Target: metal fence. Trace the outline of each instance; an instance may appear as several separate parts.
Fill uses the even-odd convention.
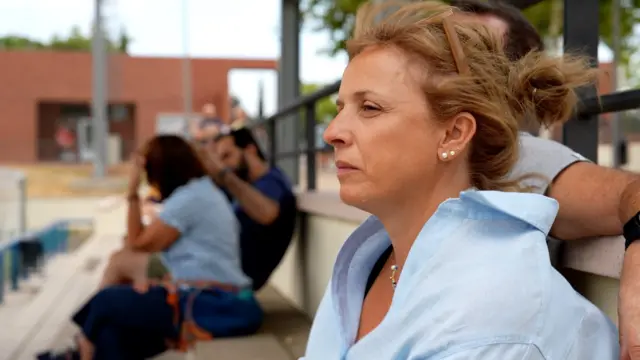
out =
[[[28,278],[30,273],[41,268],[45,261],[50,257],[59,253],[66,253],[69,249],[69,245],[71,230],[74,225],[83,224],[93,224],[92,219],[68,219],[56,221],[38,231],[17,236],[0,243],[0,305],[4,300],[5,290],[9,289],[15,291],[19,289],[19,282],[24,279]]]
[[[340,80],[314,93],[302,96],[272,115],[256,123],[253,130],[264,130],[268,139],[268,151],[272,165],[281,159],[306,155],[307,190],[316,190],[316,153],[326,148],[316,142],[317,135],[316,130],[315,107],[320,100],[336,93],[340,86]],[[575,117],[564,125],[563,143],[588,158],[597,162],[598,134],[598,114],[617,112],[640,108],[640,89],[616,92],[600,96],[597,96],[595,87],[588,87],[580,90],[581,100]],[[564,50],[573,52],[580,48],[582,53],[592,59],[592,66],[597,67],[597,58],[599,34],[598,24],[599,0],[564,0]],[[300,146],[296,151],[281,152],[277,150],[276,130],[276,122],[296,114],[304,109],[305,139],[306,146]],[[511,3],[521,9],[540,2],[540,0],[512,0]]]
[[[27,209],[26,182],[26,177],[22,172],[6,168],[0,168],[0,244],[16,237],[24,235],[26,231]]]
[[[275,164],[280,159],[306,155],[307,190],[316,190],[316,153],[327,150],[322,144],[317,144],[316,122],[314,109],[317,102],[323,98],[332,95],[338,91],[340,85],[339,81],[314,93],[301,97],[290,105],[283,108],[273,115],[265,119],[254,126],[254,131],[266,130],[267,146],[271,164]],[[571,148],[597,162],[596,155],[597,151],[597,126],[590,126],[585,130],[589,133],[588,137],[578,138],[567,136],[566,132],[585,132],[584,126],[592,122],[593,117],[603,113],[618,112],[640,108],[640,90],[627,90],[599,96],[590,96],[582,99],[578,107],[575,118],[565,126],[563,142]],[[285,152],[277,152],[276,145],[275,122],[295,113],[301,109],[305,109],[305,140],[306,146],[301,146],[300,150]],[[595,142],[588,140],[595,137]]]

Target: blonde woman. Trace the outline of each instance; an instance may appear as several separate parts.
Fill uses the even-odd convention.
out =
[[[551,266],[545,240],[559,208],[556,201],[541,195],[515,192],[528,190],[535,173],[518,179],[508,177],[519,155],[519,120],[530,114],[543,125],[567,121],[576,102],[575,88],[589,83],[595,77],[584,61],[550,57],[535,52],[512,64],[503,52],[502,39],[481,25],[460,22],[455,9],[440,2],[426,1],[403,6],[379,25],[369,25],[369,19],[379,18],[377,12],[361,12],[355,37],[347,44],[350,57],[338,95],[338,114],[325,131],[324,138],[334,148],[342,201],[374,215],[348,237],[337,257],[331,280],[315,317],[306,352],[306,360],[349,359],[410,360],[531,360],[535,359],[618,360],[617,330],[605,315],[575,291]]]

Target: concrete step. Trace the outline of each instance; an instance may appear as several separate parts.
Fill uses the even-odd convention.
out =
[[[50,347],[57,335],[77,308],[95,289],[102,273],[102,267],[106,265],[106,259],[110,253],[120,246],[121,236],[102,236],[92,238],[75,253],[61,255],[57,262],[51,264],[51,269],[47,269],[47,279],[37,295],[26,304],[16,311],[9,328],[0,329],[0,338],[3,342],[2,353],[9,355],[8,359],[17,360],[27,359],[31,360],[35,354]]]
[[[295,360],[287,350],[280,344],[275,336],[271,334],[259,334],[250,337],[226,339],[221,339],[197,344],[196,349],[190,354],[186,354],[174,352],[168,352],[155,358],[155,360],[208,360],[212,359],[219,360]]]

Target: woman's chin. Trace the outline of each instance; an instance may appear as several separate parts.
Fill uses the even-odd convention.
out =
[[[341,185],[339,193],[341,201],[346,204],[352,206],[359,208],[366,202],[366,198],[363,193],[362,188],[358,189],[354,187],[350,186]]]

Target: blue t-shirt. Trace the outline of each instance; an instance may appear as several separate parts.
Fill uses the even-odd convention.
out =
[[[241,231],[240,242],[241,246],[242,264],[244,273],[252,279],[254,290],[258,290],[263,286],[282,259],[291,241],[296,221],[296,201],[290,182],[280,169],[273,167],[266,174],[252,183],[253,187],[279,204],[279,214],[276,220],[268,225],[259,224],[250,218],[235,200],[233,204],[236,215],[240,223]]]
[[[232,208],[220,189],[216,187],[209,177],[196,178],[176,189],[163,203],[163,209],[159,215],[159,219],[168,225],[177,229],[180,233],[179,239],[171,246],[161,253],[161,259],[169,270],[173,278],[177,280],[200,280],[215,281],[244,288],[251,286],[251,280],[242,272],[239,248],[239,227]]]

